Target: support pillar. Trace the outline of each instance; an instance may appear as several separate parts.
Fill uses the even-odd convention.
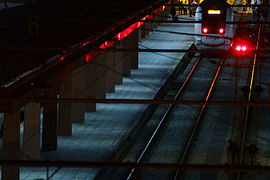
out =
[[[155,27],[154,22],[150,22],[149,25],[150,23],[150,31],[154,31],[153,30]],[[152,20],[154,20],[154,16],[153,18],[154,14],[152,17]]]
[[[123,52],[115,52],[114,65],[114,70],[115,84],[119,85],[122,84],[123,80],[123,63],[124,59],[123,54],[124,56]],[[121,40],[119,45],[117,45],[117,48],[120,48],[124,46],[121,46]]]
[[[86,94],[88,98],[96,98],[97,80],[97,65],[93,62],[88,62],[85,66],[86,72],[85,77],[86,90]],[[88,112],[95,112],[96,110],[96,103],[86,103],[85,106],[85,111]]]
[[[113,67],[115,53],[113,52],[106,52],[106,64],[107,68],[106,81],[106,92],[114,92],[115,90],[115,79],[114,75],[116,73],[112,71],[114,70]]]
[[[135,49],[139,48],[138,47],[138,30],[135,30],[134,32],[130,34],[130,48]],[[128,52],[130,53],[131,69],[138,69],[138,51],[131,51],[133,52]]]
[[[106,79],[108,70],[106,61],[107,57],[106,58],[106,53],[103,52],[103,53],[98,56],[97,57],[93,59],[93,62],[96,66],[96,76],[97,74],[96,81],[96,98],[100,98],[105,99],[106,97]]]
[[[72,72],[71,76],[72,80],[72,98],[87,98],[86,93],[87,86],[86,81],[86,67],[85,65],[81,67],[80,67]],[[71,122],[74,123],[84,123],[85,105],[84,103],[71,103],[71,113],[70,111],[71,117]]]
[[[57,104],[56,102],[51,102],[53,103],[44,103],[43,111],[43,115],[42,142],[42,151],[52,151],[57,149]],[[58,94],[58,87],[59,86],[55,85],[54,86],[47,88],[45,92],[45,98],[51,98],[56,99]]]
[[[70,75],[61,82],[60,91],[60,98],[95,98],[98,96],[104,98],[106,94],[106,89],[104,77],[105,72],[103,63],[106,64],[106,59],[102,58],[100,62],[95,59],[91,59],[91,61],[87,63],[73,71]],[[72,136],[72,123],[83,123],[85,116],[85,112],[92,112],[96,110],[96,103],[61,103],[60,106],[58,128],[58,135],[65,136]],[[85,61],[91,57],[91,54],[84,56]]]
[[[159,21],[161,18],[160,19],[161,13],[157,14],[154,14],[154,20]],[[159,24],[159,22],[155,22],[154,24],[154,28],[156,28]]]
[[[147,37],[149,35],[150,31],[150,22],[146,22],[144,23],[145,27],[145,37]]]
[[[146,30],[145,29],[146,23],[144,23],[141,27],[141,39],[144,39],[146,36]]]
[[[22,155],[24,160],[39,160],[40,158],[40,103],[30,103],[24,106],[24,122],[23,141],[23,151]]]
[[[131,63],[130,54],[132,52],[120,52],[118,53],[121,53],[120,59],[121,58],[123,62],[123,76],[130,76]],[[121,40],[120,43],[120,48],[130,48],[130,45],[132,40],[131,35],[128,35],[128,36]]]
[[[138,42],[141,42],[142,40],[142,25],[138,30]]]
[[[58,128],[58,135],[61,136],[71,136],[72,134],[72,125],[71,114],[72,108],[71,103],[59,103],[59,109]],[[74,80],[70,77],[66,77],[61,83],[60,81],[60,93],[59,91],[60,98],[71,98],[72,96],[72,80]]]
[[[20,156],[20,113],[21,112],[17,111],[13,113],[5,113],[4,115],[3,130],[3,146],[2,159],[5,160],[19,160]],[[19,167],[15,166],[2,166],[2,180],[19,180]]]

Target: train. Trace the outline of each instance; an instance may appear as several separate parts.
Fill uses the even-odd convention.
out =
[[[195,17],[195,21],[201,21],[201,23],[195,23],[194,27],[195,39],[195,44],[198,49],[216,49],[227,50],[231,48],[232,40],[234,33],[234,28],[233,24],[226,24],[226,21],[233,21],[233,11],[229,4],[224,0],[205,0],[196,8]]]

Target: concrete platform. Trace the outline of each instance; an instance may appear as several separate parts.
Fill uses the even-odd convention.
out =
[[[92,113],[85,113],[85,123],[81,124],[73,124],[73,135],[70,137],[58,137],[58,150],[56,151],[41,153],[41,160],[65,160],[88,161],[107,161],[124,136],[130,131],[133,124],[148,105],[97,104],[97,111]],[[184,53],[139,53],[139,66],[138,70],[132,70],[130,77],[124,77],[122,85],[116,85],[114,93],[107,93],[106,98],[137,99],[152,99],[155,95],[166,79],[173,71],[176,66],[184,55]],[[160,32],[150,33],[150,36],[139,44],[139,48],[176,49],[188,49],[193,41],[193,37],[176,34]],[[56,169],[57,171],[51,179],[93,179],[98,171],[98,169],[62,168],[49,168],[49,178]],[[46,168],[20,168],[20,179],[24,180],[39,179],[46,179]],[[193,24],[168,24],[164,26],[164,24],[156,28],[166,31],[181,32],[193,32]]]

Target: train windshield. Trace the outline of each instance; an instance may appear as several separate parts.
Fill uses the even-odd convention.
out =
[[[226,13],[224,11],[217,9],[207,9],[209,10],[205,10],[202,14],[202,28],[207,28],[208,30],[208,32],[206,33],[217,34],[224,34],[226,17]],[[202,30],[203,32],[203,29]]]
[[[226,15],[223,11],[219,10],[214,10],[210,9],[212,10],[208,10],[204,13],[203,14],[203,21],[215,23],[217,23],[221,21],[225,21],[225,15]]]

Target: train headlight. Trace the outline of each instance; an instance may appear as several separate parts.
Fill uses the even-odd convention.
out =
[[[205,35],[208,31],[208,28],[204,27],[202,30],[202,31]]]
[[[224,28],[219,28],[219,34],[223,34],[224,32]]]

